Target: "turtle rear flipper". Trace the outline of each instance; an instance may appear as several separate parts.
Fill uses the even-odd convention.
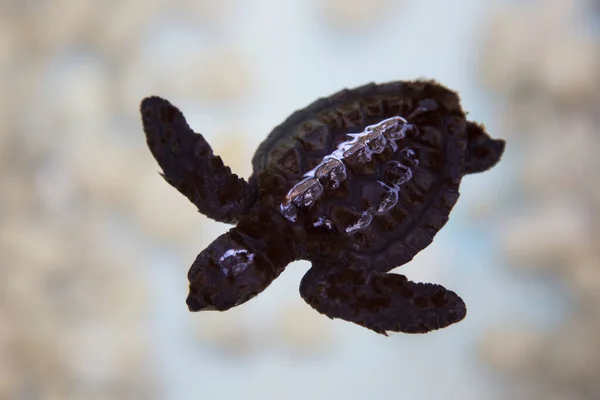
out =
[[[300,289],[301,295],[307,303],[320,312],[332,318],[339,318],[360,325],[386,336],[387,332],[424,333],[446,327],[463,319],[466,314],[466,308],[462,299],[456,294],[437,284],[410,282],[404,275],[373,272],[369,273],[367,270],[344,266],[338,268],[316,263],[303,278]]]
[[[165,180],[194,203],[200,212],[208,217],[221,222],[236,223],[256,201],[256,187],[231,172],[230,168],[224,165],[220,157],[213,154],[213,150],[201,134],[195,133],[189,126],[180,110],[164,99],[157,97],[148,97],[142,101],[140,109],[148,146],[163,171],[162,175]]]
[[[466,130],[468,139],[467,156],[465,170],[466,174],[483,172],[491,168],[499,162],[505,150],[505,141],[501,139],[492,139],[485,131],[482,125],[468,121]]]

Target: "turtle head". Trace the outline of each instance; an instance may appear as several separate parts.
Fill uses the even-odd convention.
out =
[[[222,235],[198,255],[189,272],[188,277],[190,283],[188,296],[186,301],[190,311],[214,310],[223,311],[243,303],[250,299],[265,289],[278,274],[274,272],[272,265],[261,252],[257,251],[244,242],[243,238],[232,231]]]
[[[505,141],[500,139],[493,139],[487,134],[483,126],[472,122],[467,122],[466,132],[468,140],[465,161],[465,174],[482,172],[491,168],[500,161],[505,149]]]

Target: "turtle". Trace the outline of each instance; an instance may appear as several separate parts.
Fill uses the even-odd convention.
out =
[[[466,317],[466,304],[456,293],[438,284],[412,282],[406,276],[389,271],[407,263],[432,242],[437,232],[447,223],[451,211],[459,197],[459,186],[464,175],[486,171],[498,163],[504,153],[505,140],[490,138],[482,124],[467,120],[457,93],[433,80],[418,79],[366,85],[337,92],[295,112],[273,130],[259,146],[252,159],[253,172],[247,181],[233,173],[214,152],[203,136],[191,129],[181,111],[167,100],[157,96],[143,98],[140,109],[147,145],[162,170],[161,174],[166,181],[192,202],[199,212],[216,221],[234,225],[228,232],[218,237],[196,257],[188,273],[189,287],[186,302],[190,312],[206,310],[224,311],[248,301],[263,291],[295,260],[306,260],[312,264],[300,282],[300,296],[314,309],[332,319],[342,319],[387,336],[389,332],[424,333],[446,327]]]

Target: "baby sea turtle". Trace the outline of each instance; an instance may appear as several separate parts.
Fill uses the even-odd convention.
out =
[[[436,234],[448,221],[450,211],[459,197],[459,185],[464,174],[486,171],[499,161],[504,151],[505,141],[490,138],[481,125],[467,120],[456,93],[433,81],[413,81],[370,84],[323,98],[296,112],[271,132],[252,158],[253,174],[247,181],[234,174],[213,151],[202,135],[193,132],[178,108],[160,97],[148,97],[141,102],[141,113],[148,146],[162,169],[165,180],[183,194],[207,217],[236,226],[217,239],[198,255],[188,274],[190,284],[187,304],[190,311],[213,310],[223,311],[246,302],[265,289],[291,262],[301,259],[310,261],[312,266],[300,283],[300,295],[310,306],[331,318],[338,318],[358,324],[382,334],[389,332],[424,333],[461,321],[466,315],[466,306],[458,295],[437,284],[412,282],[402,275],[387,272],[408,262],[431,242]]]

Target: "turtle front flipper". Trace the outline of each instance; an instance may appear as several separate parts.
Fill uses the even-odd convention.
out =
[[[410,282],[404,275],[371,272],[350,266],[330,266],[314,262],[312,267],[301,281],[300,294],[308,304],[318,311],[332,318],[339,318],[360,325],[386,336],[388,331],[410,333],[424,333],[446,327],[463,319],[466,314],[466,308],[462,299],[455,293],[435,284]]]
[[[195,133],[189,126],[180,110],[164,99],[157,97],[148,97],[142,101],[140,111],[149,149],[162,169],[165,180],[195,204],[199,211],[208,217],[220,222],[235,223],[245,214],[256,200],[256,187],[231,172],[230,168],[224,165],[220,157],[213,154],[213,150],[201,134]]]

